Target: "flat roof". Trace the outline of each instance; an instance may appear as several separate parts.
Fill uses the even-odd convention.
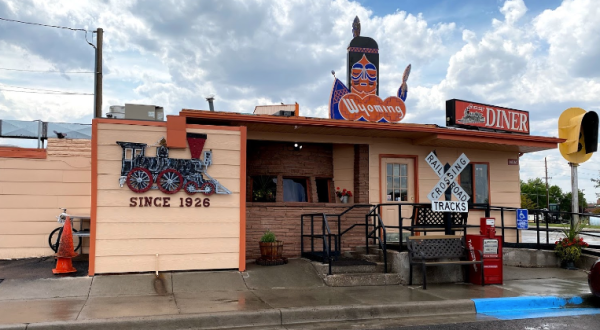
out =
[[[179,115],[185,117],[188,124],[197,124],[227,126],[246,126],[249,132],[293,133],[298,134],[347,136],[383,138],[398,138],[411,140],[414,145],[438,147],[478,149],[527,153],[557,148],[557,144],[566,141],[559,138],[497,132],[471,130],[449,127],[443,127],[431,124],[397,123],[381,123],[292,116],[288,117],[268,115],[258,115],[245,113],[221,112],[202,110],[183,109]]]

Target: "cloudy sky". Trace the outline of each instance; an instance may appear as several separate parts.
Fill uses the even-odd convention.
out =
[[[380,46],[380,96],[395,95],[405,66],[412,63],[405,122],[445,125],[445,100],[456,98],[530,111],[532,135],[557,136],[557,118],[563,110],[572,106],[600,112],[600,2],[593,0],[486,0],[320,1],[296,0],[276,1],[252,0],[152,1],[118,0],[88,1],[0,0],[0,18],[93,30],[104,28],[104,113],[110,105],[136,103],[162,105],[168,115],[177,113],[182,109],[208,109],[204,96],[216,95],[215,108],[220,111],[252,112],[256,105],[298,102],[303,116],[326,117],[333,70],[345,82],[346,48],[352,36],[351,23],[357,14],[361,21],[362,35],[374,38]],[[89,72],[94,70],[94,50],[86,41],[85,32],[21,24],[0,20],[0,118],[90,123],[93,110],[93,96],[44,94],[49,90],[86,94],[93,93],[93,75]],[[570,169],[557,150],[526,155],[521,158],[521,179],[543,177],[544,157],[548,157],[550,182],[570,191]],[[600,165],[596,156],[579,168],[580,183],[588,200],[595,200],[596,190],[589,178],[598,176]],[[88,31],[87,39],[95,43],[94,35]]]

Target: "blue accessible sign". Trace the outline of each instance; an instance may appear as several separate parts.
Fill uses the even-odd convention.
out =
[[[528,228],[528,210],[526,209],[517,209],[516,215],[517,219],[516,218],[517,225],[517,229],[523,229],[527,230]]]

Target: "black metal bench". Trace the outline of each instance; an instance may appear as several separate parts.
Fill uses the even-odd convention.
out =
[[[426,266],[455,265],[479,265],[483,268],[483,254],[479,249],[480,261],[471,261],[469,257],[469,250],[465,245],[464,237],[452,235],[445,235],[443,236],[409,236],[407,242],[410,268],[409,275],[409,285],[412,285],[413,265],[421,265],[423,280],[423,289],[426,290]],[[481,270],[482,282],[484,286],[484,274]],[[460,259],[458,260],[449,260],[445,261],[439,259]],[[469,275],[469,271],[467,271],[467,282]]]
[[[424,232],[425,234],[428,232],[444,232],[446,227],[445,228],[444,212],[437,212],[433,211],[430,204],[426,204],[422,205],[414,205],[412,214],[410,218],[403,218],[411,221],[410,227],[403,227],[403,229],[407,229],[411,231],[411,236],[416,232]],[[451,230],[456,231],[461,230],[466,236],[466,228],[468,216],[468,213],[454,212],[449,212],[451,223]]]

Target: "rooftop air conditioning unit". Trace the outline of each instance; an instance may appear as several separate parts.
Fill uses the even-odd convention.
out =
[[[281,110],[272,115],[279,116],[289,117],[294,116],[295,112],[296,111],[293,111]]]

